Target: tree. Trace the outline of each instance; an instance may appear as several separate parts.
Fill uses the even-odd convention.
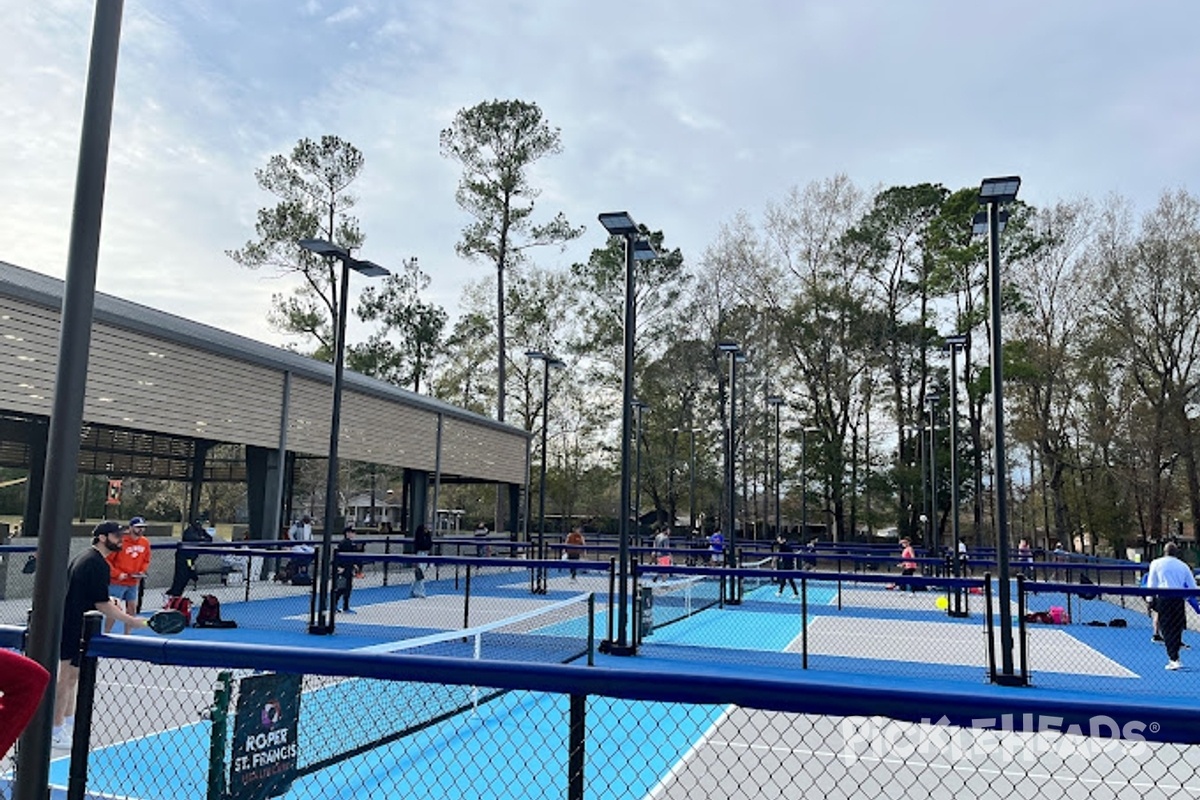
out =
[[[420,392],[422,382],[429,374],[432,362],[441,343],[448,315],[443,308],[421,300],[420,294],[428,287],[430,279],[419,267],[415,258],[405,262],[401,271],[388,275],[381,287],[370,286],[363,291],[356,313],[362,320],[381,324],[366,344],[349,349],[347,363],[353,370]]]
[[[564,243],[581,235],[584,229],[571,227],[561,212],[549,222],[538,226],[531,218],[539,191],[530,185],[527,174],[529,167],[541,158],[561,152],[560,129],[549,127],[536,104],[516,101],[488,101],[458,112],[451,126],[440,132],[441,155],[459,161],[464,171],[456,192],[457,203],[475,219],[464,230],[455,250],[464,258],[486,260],[496,268],[497,419],[505,421],[506,346],[504,281],[506,271],[519,265],[527,248]]]
[[[280,199],[274,207],[259,209],[255,230],[259,238],[225,254],[248,269],[273,268],[280,276],[299,274],[303,282],[288,295],[273,294],[269,322],[284,333],[315,339],[314,357],[331,361],[335,343],[341,265],[336,260],[321,258],[297,246],[299,238],[323,238],[350,250],[361,246],[363,239],[357,219],[347,213],[357,201],[347,190],[361,172],[365,161],[357,147],[333,135],[324,135],[319,142],[302,138],[288,156],[273,155],[265,167],[254,172],[259,186]]]

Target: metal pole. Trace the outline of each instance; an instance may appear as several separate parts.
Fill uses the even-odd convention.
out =
[[[801,518],[801,531],[800,533],[801,545],[807,542],[807,461],[807,426],[802,431],[801,468],[802,499]]]
[[[635,408],[636,412],[634,445],[635,453],[635,483],[634,506],[634,530],[640,545],[641,523],[640,505],[641,493],[641,451],[640,442],[643,411],[645,407],[640,401],[635,401]]]
[[[695,428],[690,428],[690,452],[689,475],[689,526],[693,531],[696,525],[695,510]]]
[[[337,514],[338,452],[344,362],[346,318],[348,303],[349,258],[342,258],[341,282],[335,348],[333,392],[326,480],[324,518],[322,543],[323,557],[320,562],[318,597],[315,623],[310,625],[309,632],[315,634],[329,634],[333,632],[333,621],[328,613],[333,560],[333,530]]]
[[[937,519],[938,508],[937,503],[936,478],[936,432],[935,428],[936,416],[936,401],[931,401],[929,407],[930,443],[929,461],[930,499],[930,540],[933,551],[940,559],[939,529]]]
[[[543,422],[541,436],[541,454],[539,500],[539,523],[538,556],[539,560],[545,559],[545,504],[547,460],[548,416],[549,378],[549,358],[543,358],[543,405],[542,410]],[[542,589],[539,581],[538,589]]]
[[[999,205],[992,202],[987,205],[989,238],[989,294],[991,325],[990,362],[993,403],[994,461],[993,487],[996,509],[996,527],[999,592],[1001,659],[1002,675],[1009,680],[1014,680],[1012,615],[1010,609],[1011,602],[1008,527],[1007,488],[1005,465],[1004,420],[1002,383],[1003,379],[1001,319],[999,232]]]
[[[960,550],[959,503],[960,503],[957,466],[957,358],[958,344],[951,344],[951,365],[950,386],[951,396],[949,449],[950,447],[951,519],[953,542],[953,573],[956,578],[962,578],[962,564]],[[966,616],[962,606],[962,587],[956,587],[955,594],[954,615],[959,616]]]
[[[780,448],[781,444],[780,431],[780,425],[781,403],[775,403],[775,470],[774,483],[775,519],[775,532],[777,537],[782,534],[781,521],[781,491],[780,487],[781,479],[781,459]]]
[[[625,237],[625,289],[623,387],[621,441],[621,475],[619,521],[617,639],[612,649],[613,654],[628,655],[634,653],[628,642],[628,572],[629,568],[630,452],[630,435],[633,422],[632,416],[636,312],[634,302],[635,281],[634,266],[634,236],[628,233]]]
[[[90,52],[62,310],[54,396],[48,434],[37,553],[39,568],[35,575],[26,654],[47,669],[52,678],[39,707],[21,739],[17,757],[17,774],[13,795],[14,800],[45,800],[49,776],[50,742],[55,701],[55,684],[59,663],[59,640],[62,627],[72,518],[94,306],[95,287],[123,1],[96,2]]]
[[[736,490],[735,477],[736,423],[736,389],[737,373],[735,352],[729,352],[729,377],[730,389],[729,398],[728,441],[726,469],[728,525],[728,534],[725,546],[725,563],[727,567],[734,566],[733,554],[736,546]]]

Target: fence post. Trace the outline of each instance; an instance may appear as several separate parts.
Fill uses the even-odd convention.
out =
[[[84,620],[82,652],[76,702],[76,719],[72,739],[67,800],[83,800],[86,792],[90,732],[93,713],[98,659],[87,654],[89,642],[95,636],[100,635],[104,618],[99,611],[87,611]]]
[[[471,592],[471,579],[472,567],[468,563],[465,568],[464,599],[463,622],[463,628],[470,628],[469,617],[469,612]]]
[[[232,672],[222,671],[218,676],[218,684],[214,691],[213,704],[209,710],[211,726],[207,800],[224,800],[226,789],[224,758],[227,741],[228,712],[232,693]]]
[[[802,576],[801,579],[801,587],[802,641],[802,669],[808,669],[808,645],[807,622],[807,578]]]
[[[1029,681],[1027,648],[1028,644],[1028,632],[1025,618],[1026,612],[1026,578],[1022,575],[1017,575],[1017,584],[1019,651],[1020,675],[1022,685],[1028,685]]]
[[[584,789],[586,745],[586,695],[571,694],[570,699],[569,722],[568,800],[584,800]]]
[[[984,581],[985,609],[985,629],[988,673],[990,682],[996,683],[995,645],[994,638],[995,634],[992,584],[990,572],[985,572],[983,577]]]

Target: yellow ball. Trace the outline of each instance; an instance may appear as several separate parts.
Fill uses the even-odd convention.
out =
[[[941,596],[936,599],[935,604],[938,610],[946,610],[948,607],[948,601],[946,597]]]

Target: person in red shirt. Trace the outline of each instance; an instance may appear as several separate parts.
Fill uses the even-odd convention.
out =
[[[14,652],[0,648],[0,759],[6,754],[26,727],[42,698],[49,681],[49,673],[40,664]]]
[[[145,520],[141,516],[132,518],[125,530],[120,550],[111,554],[108,558],[110,569],[110,595],[122,603],[125,610],[131,616],[137,614],[138,596],[141,581],[145,576],[149,567],[151,556],[151,547],[148,539],[144,534],[146,526]],[[117,621],[111,617],[106,619],[105,628],[106,633],[111,631]],[[127,624],[124,632],[129,633]]]
[[[918,564],[915,560],[916,556],[909,539],[905,538],[899,542],[902,547],[901,561],[900,565],[904,576],[912,576],[916,573]],[[910,583],[908,587],[909,591],[915,593],[915,586]]]

